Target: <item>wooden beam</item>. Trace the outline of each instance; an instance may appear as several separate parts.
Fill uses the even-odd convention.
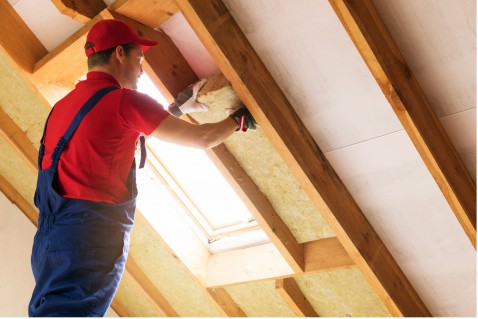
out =
[[[305,269],[305,273],[309,274],[315,272],[327,271],[337,269],[348,268],[356,266],[353,260],[337,238],[333,237],[334,238],[326,238],[304,243]]]
[[[30,73],[33,71],[34,64],[48,53],[47,49],[43,45],[25,23],[8,2],[7,0],[0,0],[0,21],[2,21],[2,30],[0,33],[0,44],[8,53],[17,64],[24,70]]]
[[[103,0],[51,0],[59,12],[69,17],[84,24],[88,23],[90,19],[94,18],[98,14],[107,7]]]
[[[72,35],[59,46],[35,64],[34,75],[38,87],[42,93],[52,105],[74,88],[75,82],[87,73],[87,60],[84,50],[87,33],[95,23],[101,20],[114,18],[125,22],[131,27],[142,37],[158,42],[157,46],[150,48],[145,55],[146,62],[151,66],[154,73],[171,95],[175,96],[188,85],[199,80],[170,38],[164,33],[148,27],[114,12],[104,10],[98,15],[92,19],[83,27]]]
[[[223,143],[206,152],[241,199],[261,227],[271,240],[296,274],[304,272],[304,249],[302,244],[299,244],[291,232],[278,215],[269,201],[236,160]]]
[[[34,171],[36,172],[36,169],[38,161],[35,159],[38,155],[38,151],[27,136],[25,132],[15,123],[3,109],[0,105],[0,134],[10,143],[15,146],[14,148],[20,153],[24,160],[28,162]]]
[[[295,273],[288,262],[281,255],[278,248],[272,243],[213,255],[209,258],[207,274],[207,279],[206,286],[210,288],[222,287],[253,282],[304,275],[347,268],[356,267],[355,263],[338,240],[336,237],[320,239],[315,241],[304,243],[305,272],[301,273]],[[227,273],[223,271],[224,265],[229,265]]]
[[[154,29],[159,28],[161,24],[167,20],[173,15],[179,11],[179,10],[174,0],[149,1],[139,0],[117,0],[109,6],[109,9],[141,23]]]
[[[36,226],[38,225],[38,214],[37,209],[28,202],[5,178],[1,173],[0,175],[0,190],[13,204],[17,206],[32,223]]]
[[[166,299],[149,279],[140,268],[133,258],[128,258],[126,265],[126,269],[130,274],[133,278],[141,287],[149,297],[161,310],[167,317],[178,317],[179,315],[169,303]],[[137,214],[141,214],[138,211]]]
[[[409,68],[404,58],[370,0],[329,0],[329,1],[370,70],[435,180],[452,209],[472,244],[476,248],[476,186],[474,182],[440,122],[419,84]]]
[[[178,5],[183,14],[242,100],[254,116],[266,135],[287,164],[318,210],[324,217],[342,244],[393,316],[431,316],[426,307],[347,189],[325,157],[283,93],[280,89],[223,3],[219,0],[204,1],[198,0],[177,0]]]
[[[209,293],[221,308],[223,309],[227,316],[232,317],[246,317],[246,315],[243,311],[234,301],[226,291],[225,289],[221,288],[211,288],[207,290]]]
[[[87,59],[84,51],[84,47],[87,33],[95,23],[109,17],[107,11],[103,11],[101,14],[92,19],[84,26],[74,33],[61,44],[36,63],[33,72],[34,82],[39,90],[52,106],[74,88],[76,81],[87,73]]]
[[[206,286],[210,288],[222,287],[226,286],[273,279],[291,276],[295,274],[289,265],[281,255],[276,247],[271,243],[217,254],[210,256],[208,261]],[[227,265],[227,271],[224,271],[224,265]]]
[[[298,317],[319,317],[318,315],[310,303],[303,294],[295,280],[292,278],[288,278],[284,279],[280,279],[276,280],[276,289],[278,292]]]

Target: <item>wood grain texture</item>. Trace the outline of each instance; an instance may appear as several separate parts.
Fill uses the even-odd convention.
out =
[[[90,19],[94,18],[99,13],[106,8],[106,4],[101,0],[51,0],[59,12],[67,16],[84,24],[88,23]]]
[[[158,306],[162,313],[168,317],[178,317],[178,314],[163,295],[160,292],[144,273],[138,265],[133,258],[128,258],[126,265],[126,269],[131,275],[134,279],[145,292],[149,297],[154,304]]]
[[[3,109],[0,105],[0,134],[4,136],[5,140],[12,144],[25,161],[29,162],[29,163],[32,168],[36,173],[37,162],[36,158],[38,155],[38,151],[29,139],[26,134],[9,116]]]
[[[276,83],[226,8],[221,1],[177,0],[180,9],[202,42],[209,51],[224,75],[228,78],[241,99],[249,109],[269,139],[283,158],[317,208],[323,215],[351,257],[363,273],[393,316],[431,316],[424,304],[356,203],[309,133]]]
[[[228,317],[246,317],[246,315],[238,305],[234,301],[226,291],[224,288],[211,288],[207,290],[211,296],[216,300],[217,304],[222,308]]]
[[[319,316],[305,296],[303,294],[295,280],[292,278],[286,278],[284,279],[280,279],[276,281],[276,289],[282,297],[291,308],[298,317],[319,317]]]
[[[305,273],[309,273],[345,268],[354,267],[355,263],[337,238],[333,237],[334,238],[326,238],[304,243],[305,269]]]
[[[2,27],[2,31],[0,33],[0,44],[20,67],[24,70],[30,73],[32,72],[36,62],[46,55],[48,51],[12,7],[7,0],[0,0],[0,19]]]
[[[297,273],[302,273],[304,270],[304,249],[302,243],[300,245],[287,227],[277,214],[269,201],[259,189],[232,155],[225,145],[221,144],[206,152],[213,161],[244,203],[261,227],[281,253],[293,270]]]
[[[161,24],[167,20],[173,15],[179,11],[179,10],[174,0],[149,1],[139,0],[117,0],[109,6],[109,9],[141,23],[154,29],[159,28]]]
[[[328,0],[332,6],[376,80],[436,182],[449,204],[472,244],[476,248],[476,185],[470,175],[432,108],[420,85],[410,70],[405,60],[370,0]]]

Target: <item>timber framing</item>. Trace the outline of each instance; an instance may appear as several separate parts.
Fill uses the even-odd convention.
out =
[[[476,251],[476,186],[427,99],[418,82],[411,72],[405,60],[375,8],[370,0],[329,0],[330,3],[386,97],[446,199]]]
[[[87,1],[81,0],[51,0],[59,12],[72,18],[82,23],[86,23],[104,9],[106,8],[106,4],[101,0],[91,0]]]
[[[193,0],[177,0],[179,8],[233,87],[255,118],[317,208],[323,215],[336,235],[392,315],[399,316],[430,316],[430,313],[384,244],[370,224],[307,130],[278,86],[222,2],[218,0],[207,1]]]
[[[86,60],[82,49],[87,33],[94,23],[102,19],[116,18],[127,23],[141,35],[162,43],[146,53],[145,70],[169,102],[184,88],[198,79],[172,41],[163,33],[154,29],[180,9],[202,42],[255,118],[317,208],[323,215],[337,236],[299,244],[270,203],[224,145],[220,145],[206,152],[251,211],[272,242],[269,246],[278,251],[277,258],[285,261],[275,265],[276,272],[262,272],[256,269],[244,275],[245,266],[238,263],[229,278],[215,278],[219,265],[231,264],[239,253],[209,257],[208,282],[201,282],[188,270],[190,275],[209,297],[213,305],[223,316],[244,317],[245,313],[223,287],[272,279],[276,281],[276,290],[297,316],[318,316],[293,278],[313,273],[353,267],[358,267],[393,316],[431,316],[428,310],[311,136],[224,5],[221,0],[162,0],[150,5],[150,10],[136,9],[142,0],[117,0],[105,10],[101,1],[94,1],[98,6],[77,10],[74,0],[52,0],[61,12],[85,24],[83,28],[74,34],[50,54],[5,0],[0,0],[0,15],[7,29],[20,35],[18,39],[0,35],[0,44],[18,65],[31,76],[40,91],[51,104],[73,87],[75,82],[86,73]],[[405,129],[476,250],[476,187],[425,96],[370,0],[328,0],[332,6]],[[0,107],[0,135],[36,171],[37,151],[26,135]],[[157,288],[148,278],[135,259],[130,257],[125,270],[160,313],[171,317],[180,316]],[[37,226],[37,210],[0,174],[0,190]],[[111,305],[120,316],[131,315],[116,298]],[[261,255],[250,249],[245,253],[256,254],[258,261]]]
[[[47,50],[12,7],[7,0],[0,0],[0,19],[2,22],[2,31],[0,34],[0,44],[8,53],[17,64],[20,67],[27,72],[32,72],[35,63],[47,54]]]
[[[285,279],[278,279],[276,282],[276,289],[282,297],[298,317],[320,317],[316,312],[303,294],[295,280],[292,278],[287,278]]]

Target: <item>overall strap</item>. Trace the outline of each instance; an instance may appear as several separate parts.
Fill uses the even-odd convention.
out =
[[[112,90],[119,89],[119,87],[115,86],[111,86],[99,90],[89,98],[87,102],[83,105],[70,124],[65,134],[61,137],[56,146],[53,152],[52,157],[52,166],[56,166],[58,162],[60,156],[66,144],[70,139],[87,113],[93,108],[102,97]],[[42,161],[39,161],[40,166]],[[42,142],[43,145],[43,139]]]

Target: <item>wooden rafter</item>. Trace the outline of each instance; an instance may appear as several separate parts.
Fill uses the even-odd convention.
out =
[[[224,311],[229,317],[246,317],[246,315],[241,308],[237,305],[224,288],[211,288],[207,290],[217,303]]]
[[[134,279],[142,288],[148,295],[150,299],[154,302],[154,304],[158,305],[162,312],[168,317],[178,317],[179,315],[169,303],[166,298],[162,295],[154,285],[148,278],[141,269],[133,258],[128,258],[126,265],[126,269],[131,275]]]
[[[175,96],[189,84],[196,81],[197,77],[169,37],[164,33],[153,29],[119,14],[108,10],[104,10],[92,19],[60,45],[45,56],[35,64],[33,74],[40,91],[52,105],[74,87],[76,81],[87,73],[86,57],[83,49],[88,32],[95,23],[101,20],[114,18],[126,22],[142,37],[158,42],[157,46],[150,48],[145,54],[145,59],[149,65],[154,65],[154,74],[161,82],[161,86],[170,92],[171,96]]]
[[[340,243],[336,237],[331,238],[326,238],[304,243],[304,249],[305,271],[302,273],[295,273],[292,269],[290,264],[280,255],[278,247],[272,244],[267,244],[214,255],[209,258],[208,269],[208,273],[206,285],[211,288],[214,287],[223,287],[267,280],[294,277],[335,270],[356,267],[354,262]],[[230,265],[227,272],[222,271],[225,265]]]
[[[276,289],[293,311],[298,317],[318,317],[318,315],[310,303],[307,299],[303,294],[295,280],[293,278],[277,279],[276,282]]]
[[[356,265],[353,260],[344,248],[338,239],[334,237],[335,238],[326,238],[304,243],[305,271],[308,274],[316,272],[328,271],[334,269],[348,268]]]
[[[37,163],[36,157],[38,153],[37,149],[34,146],[24,132],[9,116],[3,109],[0,105],[0,135],[3,135],[6,141],[14,145],[19,154],[29,163],[32,170],[36,171]]]
[[[0,0],[0,21],[2,21],[2,30],[0,33],[0,44],[8,53],[17,64],[24,70],[28,72],[32,72],[35,63],[48,53],[47,49],[43,45],[25,23],[8,2],[7,0]]]
[[[153,29],[159,28],[161,24],[167,20],[173,15],[179,11],[179,10],[174,0],[149,1],[137,0],[117,0],[109,6],[109,10],[116,12],[134,20],[139,21]]]
[[[332,6],[383,92],[438,185],[471,242],[476,250],[476,186],[420,86],[410,70],[405,60],[375,8],[371,0],[328,0]]]
[[[204,1],[198,0],[176,0],[181,11],[242,100],[254,116],[266,135],[287,164],[316,207],[320,211],[343,245],[392,315],[399,316],[430,316],[429,312],[424,304],[349,192],[327,160],[258,56],[223,3],[219,0]]]
[[[263,194],[223,143],[206,152],[222,173],[231,186],[233,188],[262,228],[287,261],[295,273],[302,273],[304,269],[304,264],[303,245],[299,244],[288,228],[280,218],[269,201]]]
[[[87,23],[92,18],[93,18],[104,9],[106,8],[106,4],[101,0],[51,0],[59,12],[76,20],[82,23]]]
[[[38,213],[36,209],[16,190],[14,186],[13,186],[6,180],[4,176],[0,174],[0,190],[13,204],[17,206],[32,223],[36,226],[38,225]]]

